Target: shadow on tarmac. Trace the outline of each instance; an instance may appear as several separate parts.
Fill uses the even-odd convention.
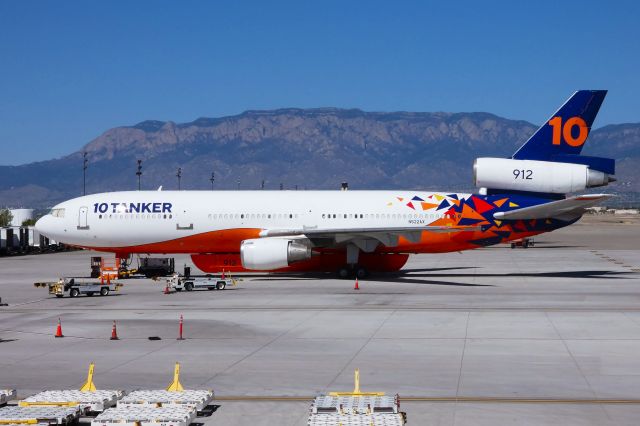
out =
[[[456,278],[461,279],[470,278],[515,278],[520,277],[543,278],[563,278],[586,279],[596,278],[603,279],[625,279],[635,274],[631,272],[625,272],[601,270],[560,271],[544,272],[489,273],[470,273],[442,272],[469,269],[479,269],[475,267],[451,267],[449,268],[431,268],[402,270],[397,272],[375,273],[365,279],[368,282],[394,282],[410,284],[420,284],[471,287],[495,287],[495,285],[487,284],[478,284],[465,282],[437,280],[433,278]],[[322,273],[307,273],[305,274],[280,274],[262,277],[255,277],[251,281],[269,281],[275,278],[285,281],[304,281],[324,279],[334,274]]]

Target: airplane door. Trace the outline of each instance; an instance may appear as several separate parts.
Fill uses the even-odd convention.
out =
[[[81,230],[88,229],[89,229],[87,218],[88,214],[88,208],[83,206],[84,207],[80,207],[79,211],[78,224],[77,229]]]

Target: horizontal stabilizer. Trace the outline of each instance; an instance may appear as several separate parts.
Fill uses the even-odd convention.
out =
[[[612,197],[610,194],[586,194],[584,195],[576,196],[561,200],[546,203],[524,208],[503,212],[498,212],[493,215],[495,219],[504,220],[539,219],[554,218],[565,219],[575,218],[585,213],[586,209]]]

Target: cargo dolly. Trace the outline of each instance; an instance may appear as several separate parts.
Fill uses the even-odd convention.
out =
[[[64,277],[55,282],[38,282],[34,283],[34,287],[48,287],[50,294],[60,298],[64,297],[66,293],[71,297],[76,297],[82,294],[89,296],[96,294],[103,296],[107,296],[110,292],[119,290],[123,285],[119,282],[108,280],[100,280],[84,278],[78,278]]]
[[[75,423],[79,418],[81,414],[80,409],[76,407],[44,406],[34,407],[7,406],[0,408],[0,425],[21,424],[27,424],[31,425],[36,424],[65,425]]]
[[[175,363],[173,382],[164,390],[137,390],[118,401],[117,407],[106,410],[92,421],[92,426],[114,426],[113,423],[118,423],[118,426],[188,426],[213,400],[213,391],[207,390],[185,390],[179,380],[180,370],[180,363]]]
[[[120,407],[149,406],[156,407],[179,406],[191,407],[198,412],[203,412],[213,401],[215,393],[211,390],[185,390],[180,382],[180,363],[175,363],[174,372],[172,383],[165,390],[139,390],[133,391],[118,401],[117,406]]]
[[[354,390],[350,392],[333,392],[315,398],[310,409],[310,413],[307,426],[369,426],[373,425],[380,426],[401,426],[406,424],[406,414],[400,411],[399,396],[387,396],[382,392],[364,392],[360,391],[359,370],[355,369],[354,377]]]
[[[90,413],[96,413],[101,412],[110,407],[115,406],[117,401],[123,397],[125,393],[121,390],[97,390],[93,382],[94,364],[91,363],[88,370],[87,379],[84,385],[78,390],[50,390],[41,392],[18,402],[18,407],[73,407],[78,408],[83,415]]]
[[[140,406],[126,406],[107,409],[92,420],[91,426],[187,426],[195,420],[196,412],[195,408],[187,406],[168,406],[162,407]]]

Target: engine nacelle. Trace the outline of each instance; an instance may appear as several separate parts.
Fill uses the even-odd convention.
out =
[[[293,263],[311,258],[311,247],[302,241],[279,238],[266,238],[262,239],[250,239],[242,241],[240,249],[241,261],[244,268],[254,270],[272,270],[286,267]]]
[[[522,160],[495,158],[477,158],[474,163],[474,182],[477,187],[506,190],[562,194],[581,191],[587,188],[609,185],[608,183],[615,180],[605,173],[590,169],[587,165],[579,164],[526,160]]]

